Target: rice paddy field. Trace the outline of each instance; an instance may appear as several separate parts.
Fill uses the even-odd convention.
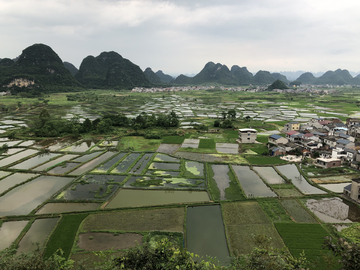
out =
[[[344,119],[350,115],[358,113],[356,106],[333,101],[327,96],[319,97],[319,102],[305,95],[290,101],[285,95],[268,93],[259,96],[254,93],[221,92],[210,99],[206,91],[191,91],[187,93],[148,96],[136,93],[124,93],[127,97],[126,102],[112,93],[111,98],[107,96],[110,92],[93,91],[99,98],[98,105],[66,101],[60,94],[50,95],[48,109],[50,114],[68,119],[74,117],[95,119],[114,110],[114,106],[130,118],[141,112],[152,114],[174,110],[182,122],[177,130],[161,130],[162,139],[146,139],[142,136],[128,136],[127,131],[119,129],[111,136],[97,136],[93,138],[41,138],[21,137],[11,140],[6,136],[8,131],[19,129],[37,119],[40,109],[18,110],[13,113],[0,113],[0,192],[0,225],[1,249],[16,248],[18,253],[33,250],[32,242],[38,242],[44,249],[44,256],[49,256],[60,248],[64,251],[64,256],[79,261],[87,258],[95,262],[93,251],[107,251],[111,255],[117,256],[130,247],[147,242],[151,243],[165,237],[202,256],[210,255],[216,257],[225,265],[229,263],[230,257],[251,252],[256,245],[256,237],[262,235],[271,238],[270,245],[296,256],[303,252],[313,264],[310,269],[339,269],[338,265],[326,266],[321,246],[325,236],[339,237],[341,232],[335,234],[329,227],[340,223],[354,229],[360,220],[359,206],[339,198],[329,185],[334,184],[346,184],[359,172],[352,170],[321,170],[306,166],[300,168],[278,158],[264,156],[268,135],[278,133],[285,122],[292,120],[301,121],[313,117],[331,115],[335,112]],[[204,132],[195,129],[201,123],[213,127],[214,118],[221,118],[222,112],[236,109],[237,119],[233,121],[236,128],[253,127],[260,133],[257,144],[241,145],[237,143],[238,131],[234,129]],[[348,92],[344,93],[338,100],[348,100]],[[12,107],[11,100],[6,98],[6,106]],[[249,115],[251,120],[242,120]]]

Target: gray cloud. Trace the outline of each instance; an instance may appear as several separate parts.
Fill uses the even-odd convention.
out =
[[[360,24],[357,13],[360,3],[349,0],[338,1],[284,0],[259,0],[193,1],[189,0],[175,1],[157,1],[73,0],[14,0],[10,1],[0,0],[0,32],[3,40],[0,45],[0,58],[17,56],[27,46],[40,42],[51,46],[63,60],[69,61],[79,66],[82,59],[88,55],[97,55],[104,51],[114,50],[139,65],[143,69],[149,66],[155,71],[159,69],[169,73],[197,73],[209,61],[219,62],[231,66],[235,64],[248,67],[252,72],[262,69],[273,71],[284,70],[308,70],[315,71],[341,68],[345,68],[356,71],[360,69],[356,60],[360,53],[358,46],[357,30]]]

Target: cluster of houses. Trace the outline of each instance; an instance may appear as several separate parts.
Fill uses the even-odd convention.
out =
[[[360,159],[360,153],[358,149],[360,145],[355,143],[355,138],[360,136],[360,119],[348,118],[345,125],[340,119],[336,118],[328,120],[320,118],[314,118],[307,123],[301,124],[298,122],[290,122],[285,125],[283,131],[285,137],[276,134],[269,136],[269,143],[275,145],[270,148],[272,156],[280,156],[290,152],[300,151],[303,156],[311,156],[316,158],[316,165],[325,168],[337,167],[345,163],[350,164],[354,169],[359,169]]]

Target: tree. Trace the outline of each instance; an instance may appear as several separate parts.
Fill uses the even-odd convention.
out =
[[[214,123],[214,127],[220,127],[220,123],[221,124],[219,120],[215,120]]]
[[[46,109],[42,109],[42,111],[40,113],[39,118],[41,122],[41,126],[43,126],[50,118],[50,116],[47,110]]]
[[[232,124],[231,120],[227,119],[221,124],[222,129],[223,128],[233,128],[233,124]]]
[[[228,117],[232,119],[235,119],[236,117],[236,111],[233,109],[232,109],[228,111]]]
[[[343,238],[341,238],[335,243],[331,237],[326,237],[325,239],[324,248],[329,250],[336,256],[341,258],[337,261],[341,264],[342,268],[342,270],[355,270],[360,269],[360,245],[358,244],[352,243],[350,244],[346,242]]]
[[[123,256],[115,259],[116,266],[122,269],[138,269],[157,270],[180,269],[189,270],[216,269],[216,267],[213,263],[201,261],[198,256],[178,247],[166,239],[163,239],[156,243],[154,248],[148,243],[136,247],[128,249]]]
[[[223,121],[224,120],[226,119],[227,113],[224,111],[221,112],[221,113],[223,117]]]

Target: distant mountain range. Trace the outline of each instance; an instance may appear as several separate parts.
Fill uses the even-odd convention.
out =
[[[296,78],[296,84],[303,83],[303,84],[360,85],[360,75],[353,77],[349,71],[340,69],[325,72],[318,77],[309,72],[282,72],[272,73],[262,70],[253,75],[247,68],[234,65],[230,68],[219,63],[208,62],[200,72],[192,77],[181,74],[176,79],[160,70],[155,72],[149,67],[142,71],[139,66],[124,58],[116,52],[103,52],[96,56],[88,56],[83,59],[79,69],[69,62],[63,62],[60,58],[49,46],[42,44],[35,44],[23,50],[22,54],[15,59],[4,58],[0,60],[0,87],[2,91],[9,89],[16,92],[28,90],[33,91],[59,91],[67,87],[68,92],[74,87],[98,88],[129,89],[136,87],[145,87],[177,85],[190,85],[213,84],[233,86],[248,85],[269,85],[278,80],[288,84]],[[284,73],[291,75],[292,79],[288,80]]]

